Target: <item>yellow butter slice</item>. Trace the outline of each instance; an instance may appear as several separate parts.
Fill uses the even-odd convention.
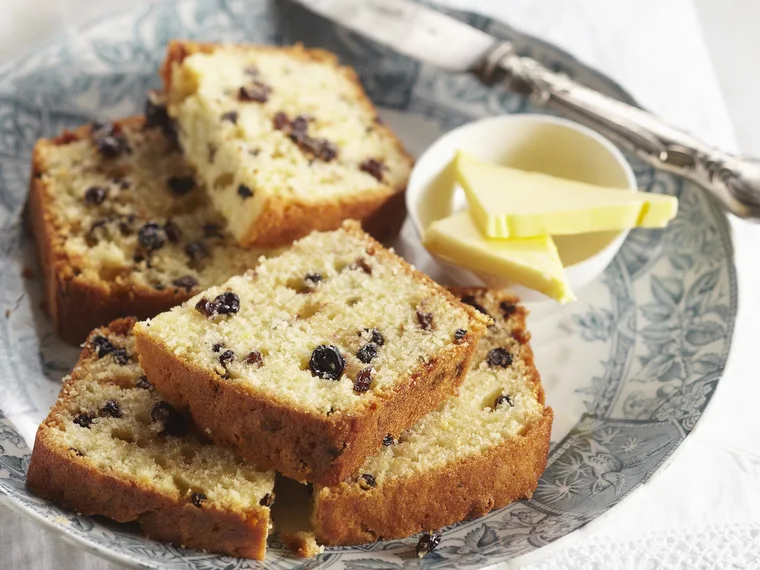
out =
[[[457,179],[465,191],[473,217],[483,233],[494,238],[527,237],[541,235],[564,235],[627,229],[635,227],[654,228],[663,227],[676,216],[678,205],[677,197],[602,187],[484,162],[459,151],[456,160]]]
[[[510,239],[491,239],[482,235],[468,212],[462,212],[434,222],[425,233],[423,241],[426,248],[432,253],[450,262],[476,272],[500,277],[540,292],[562,303],[566,303],[575,300],[554,243],[550,236]]]

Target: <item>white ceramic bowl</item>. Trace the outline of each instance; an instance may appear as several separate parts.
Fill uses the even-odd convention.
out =
[[[440,138],[422,154],[412,171],[406,194],[408,213],[419,239],[431,223],[467,207],[464,192],[454,179],[451,162],[457,150],[461,149],[481,159],[522,169],[537,171],[569,179],[630,191],[638,191],[634,173],[621,152],[608,140],[594,131],[571,121],[547,115],[522,114],[491,117],[463,125]],[[573,291],[577,291],[600,275],[615,256],[627,235],[627,230],[570,236],[555,236],[555,241]],[[460,285],[486,285],[510,289],[524,301],[540,301],[548,298],[539,293],[486,274],[477,274],[438,259],[450,279]]]

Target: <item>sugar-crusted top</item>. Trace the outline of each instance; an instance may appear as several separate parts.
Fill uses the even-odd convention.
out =
[[[39,176],[46,188],[45,200],[55,232],[56,249],[66,256],[72,273],[80,278],[109,285],[140,286],[157,290],[171,289],[198,290],[255,266],[262,250],[252,251],[239,248],[226,230],[224,220],[214,209],[205,194],[205,190],[183,159],[175,144],[164,135],[160,126],[146,127],[142,119],[134,118],[116,124],[83,128],[67,140],[41,140],[36,149],[41,169]]]
[[[449,399],[402,434],[392,434],[380,451],[366,461],[359,471],[357,484],[362,484],[362,475],[369,474],[377,485],[425,473],[433,469],[454,463],[484,452],[508,439],[523,435],[531,423],[537,421],[544,412],[543,395],[538,374],[532,363],[525,362],[528,335],[524,328],[524,309],[515,305],[517,299],[498,292],[483,290],[464,298],[465,302],[477,305],[494,318],[494,323],[480,339],[458,397]]]
[[[401,378],[457,342],[457,332],[482,330],[485,320],[469,311],[432,282],[412,274],[406,264],[355,229],[342,228],[333,232],[312,233],[279,257],[266,260],[255,271],[232,279],[145,323],[138,323],[138,334],[144,334],[165,345],[179,358],[213,372],[222,381],[238,383],[250,390],[299,409],[326,415],[355,412],[398,386]]]
[[[262,209],[264,199],[276,197],[308,204],[363,195],[391,194],[405,187],[411,167],[409,158],[389,131],[378,124],[379,119],[352,71],[338,66],[336,60],[325,52],[294,47],[286,48],[243,46],[219,46],[210,53],[195,53],[186,57],[173,71],[170,92],[171,112],[178,122],[180,139],[187,155],[212,189],[216,205],[228,219],[233,233],[243,234]]]
[[[257,471],[229,450],[202,442],[190,420],[159,398],[139,367],[134,349],[134,339],[126,329],[118,332],[104,328],[94,332],[85,344],[85,355],[65,383],[62,393],[44,423],[45,436],[72,459],[121,479],[129,484],[148,488],[175,500],[186,501],[197,508],[215,507],[249,512],[261,507],[268,508],[273,498],[274,473]]]

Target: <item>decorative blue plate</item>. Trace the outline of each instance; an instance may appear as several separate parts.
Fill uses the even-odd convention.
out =
[[[176,548],[142,538],[132,528],[78,515],[31,495],[23,485],[35,431],[58,393],[61,378],[75,362],[77,350],[58,342],[40,308],[40,278],[24,279],[23,268],[36,266],[31,244],[20,223],[27,191],[30,154],[35,140],[98,117],[115,118],[140,112],[147,90],[160,86],[156,72],[169,38],[284,44],[298,41],[331,49],[356,68],[383,116],[417,154],[441,133],[474,118],[490,114],[534,111],[526,100],[501,89],[486,87],[470,76],[447,74],[407,59],[338,28],[283,0],[189,0],[155,4],[107,18],[60,38],[26,58],[0,68],[0,294],[5,312],[0,318],[0,489],[10,506],[98,554],[131,566],[209,569],[277,568],[394,569],[413,567],[474,568],[496,563],[550,543],[602,514],[647,480],[692,430],[716,389],[728,354],[736,312],[737,289],[728,222],[711,201],[685,181],[632,160],[641,188],[680,197],[680,214],[665,231],[632,231],[621,251],[601,279],[579,292],[579,302],[563,307],[539,308],[529,320],[539,369],[556,416],[548,465],[533,498],[446,529],[440,547],[420,562],[412,553],[416,539],[381,542],[360,547],[329,549],[313,561],[292,558],[274,535],[265,564]],[[630,102],[620,87],[557,49],[484,17],[455,13],[470,24],[514,41],[519,49],[595,88]]]

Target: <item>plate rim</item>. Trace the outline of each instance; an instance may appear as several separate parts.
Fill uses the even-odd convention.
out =
[[[0,502],[8,506],[13,512],[25,517],[41,528],[51,531],[68,543],[100,557],[133,568],[158,568],[162,565],[144,563],[108,546],[71,532],[67,527],[34,511],[0,486]],[[31,49],[27,53],[0,66],[0,79],[27,63],[36,56],[65,43],[74,35],[83,34],[96,27],[130,14],[146,13],[157,4],[197,4],[200,0],[162,0],[158,3],[126,7],[102,15],[57,34]],[[640,108],[639,103],[614,79],[592,67],[559,46],[530,34],[518,31],[502,20],[477,13],[470,10],[452,9],[422,0],[443,12],[479,18],[489,26],[497,24],[509,30],[513,34],[548,51],[561,55],[566,60],[602,82],[622,100]],[[719,381],[723,374],[733,346],[733,335],[735,331],[738,305],[738,284],[735,262],[733,254],[727,262],[729,289],[733,311],[727,321],[729,325],[726,332],[726,345],[723,351],[720,368],[715,372]],[[710,210],[719,227],[719,235],[730,254],[734,252],[733,236],[727,216],[721,212],[716,212],[714,203]],[[674,460],[685,437],[673,449],[658,461],[657,466],[648,477],[628,492],[624,498],[632,494],[663,471],[661,465]],[[506,562],[515,562],[533,553],[526,553],[510,559],[484,564],[490,568]],[[696,422],[700,422],[709,405],[709,401]],[[575,532],[571,531],[560,538],[566,538]],[[158,542],[148,538],[141,537],[145,541]],[[0,409],[0,419],[5,418]],[[24,441],[26,449],[32,448]],[[710,399],[718,392],[716,388]],[[579,529],[589,523],[583,523]],[[9,218],[8,223],[14,221]]]

